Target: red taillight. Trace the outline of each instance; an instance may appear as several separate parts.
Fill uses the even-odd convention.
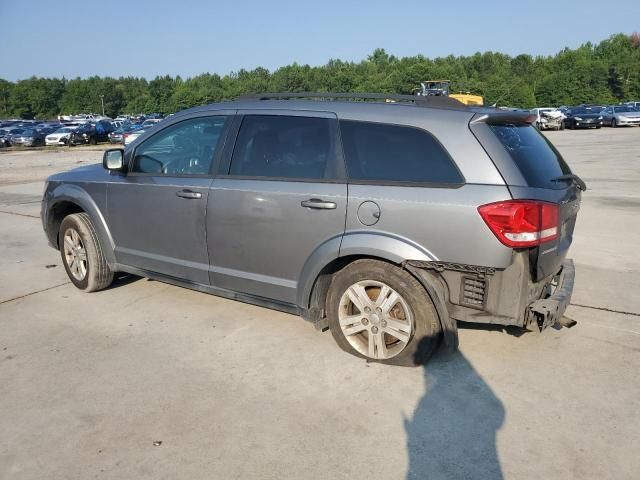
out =
[[[512,248],[531,247],[557,239],[559,232],[559,205],[552,203],[530,200],[510,200],[485,205],[478,207],[478,211],[491,230],[502,243]]]

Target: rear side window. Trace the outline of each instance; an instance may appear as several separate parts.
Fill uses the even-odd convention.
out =
[[[518,167],[529,186],[539,188],[564,188],[566,184],[554,182],[551,180],[562,175],[571,173],[570,169],[560,154],[546,138],[532,126],[528,124],[509,124],[505,125],[488,125],[508,152]]]
[[[445,184],[463,184],[464,179],[448,154],[437,140],[429,133],[423,130],[411,127],[356,121],[340,121],[340,127],[348,173],[350,180],[387,182],[399,182]]]
[[[285,116],[249,115],[244,117],[238,136],[231,163],[230,175],[254,177],[309,179],[324,179],[333,148],[330,119],[325,118]]]

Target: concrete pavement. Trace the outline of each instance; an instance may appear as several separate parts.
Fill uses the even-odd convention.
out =
[[[567,314],[578,321],[577,327],[521,336],[491,328],[462,328],[459,353],[439,354],[424,368],[411,369],[369,364],[340,352],[328,334],[320,334],[296,317],[144,279],[121,278],[113,288],[93,294],[79,293],[67,280],[57,252],[47,247],[34,200],[42,190],[36,173],[41,159],[29,157],[29,175],[14,174],[4,186],[0,172],[0,362],[0,479],[154,478],[369,479],[510,478],[639,479],[640,466],[635,447],[640,429],[640,306],[637,210],[640,199],[640,129],[603,129],[599,131],[552,132],[548,135],[591,189],[585,194],[572,253],[578,269],[574,302],[591,308],[571,306]],[[0,153],[0,165],[16,159]]]

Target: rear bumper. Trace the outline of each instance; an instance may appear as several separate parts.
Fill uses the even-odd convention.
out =
[[[532,267],[529,252],[525,250],[514,253],[511,265],[505,269],[438,262],[407,261],[410,266],[430,271],[443,282],[448,315],[454,320],[466,322],[492,324],[537,329],[542,329],[554,324],[561,318],[570,302],[574,281],[575,271],[572,260],[566,258],[556,272],[537,281],[532,278]]]
[[[557,285],[550,297],[537,300],[530,304],[527,312],[537,323],[541,330],[558,322],[565,312],[570,302],[574,284],[575,274],[575,268],[572,260],[568,259],[563,262],[562,269],[554,279],[557,278]]]

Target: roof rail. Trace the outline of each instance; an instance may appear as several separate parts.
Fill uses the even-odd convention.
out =
[[[250,94],[241,96],[238,100],[260,100],[289,99],[302,98],[324,100],[342,99],[347,100],[384,100],[390,102],[412,102],[417,106],[466,110],[467,106],[455,99],[444,96],[428,96],[408,95],[377,93],[343,93],[321,92],[284,92],[280,93]]]

